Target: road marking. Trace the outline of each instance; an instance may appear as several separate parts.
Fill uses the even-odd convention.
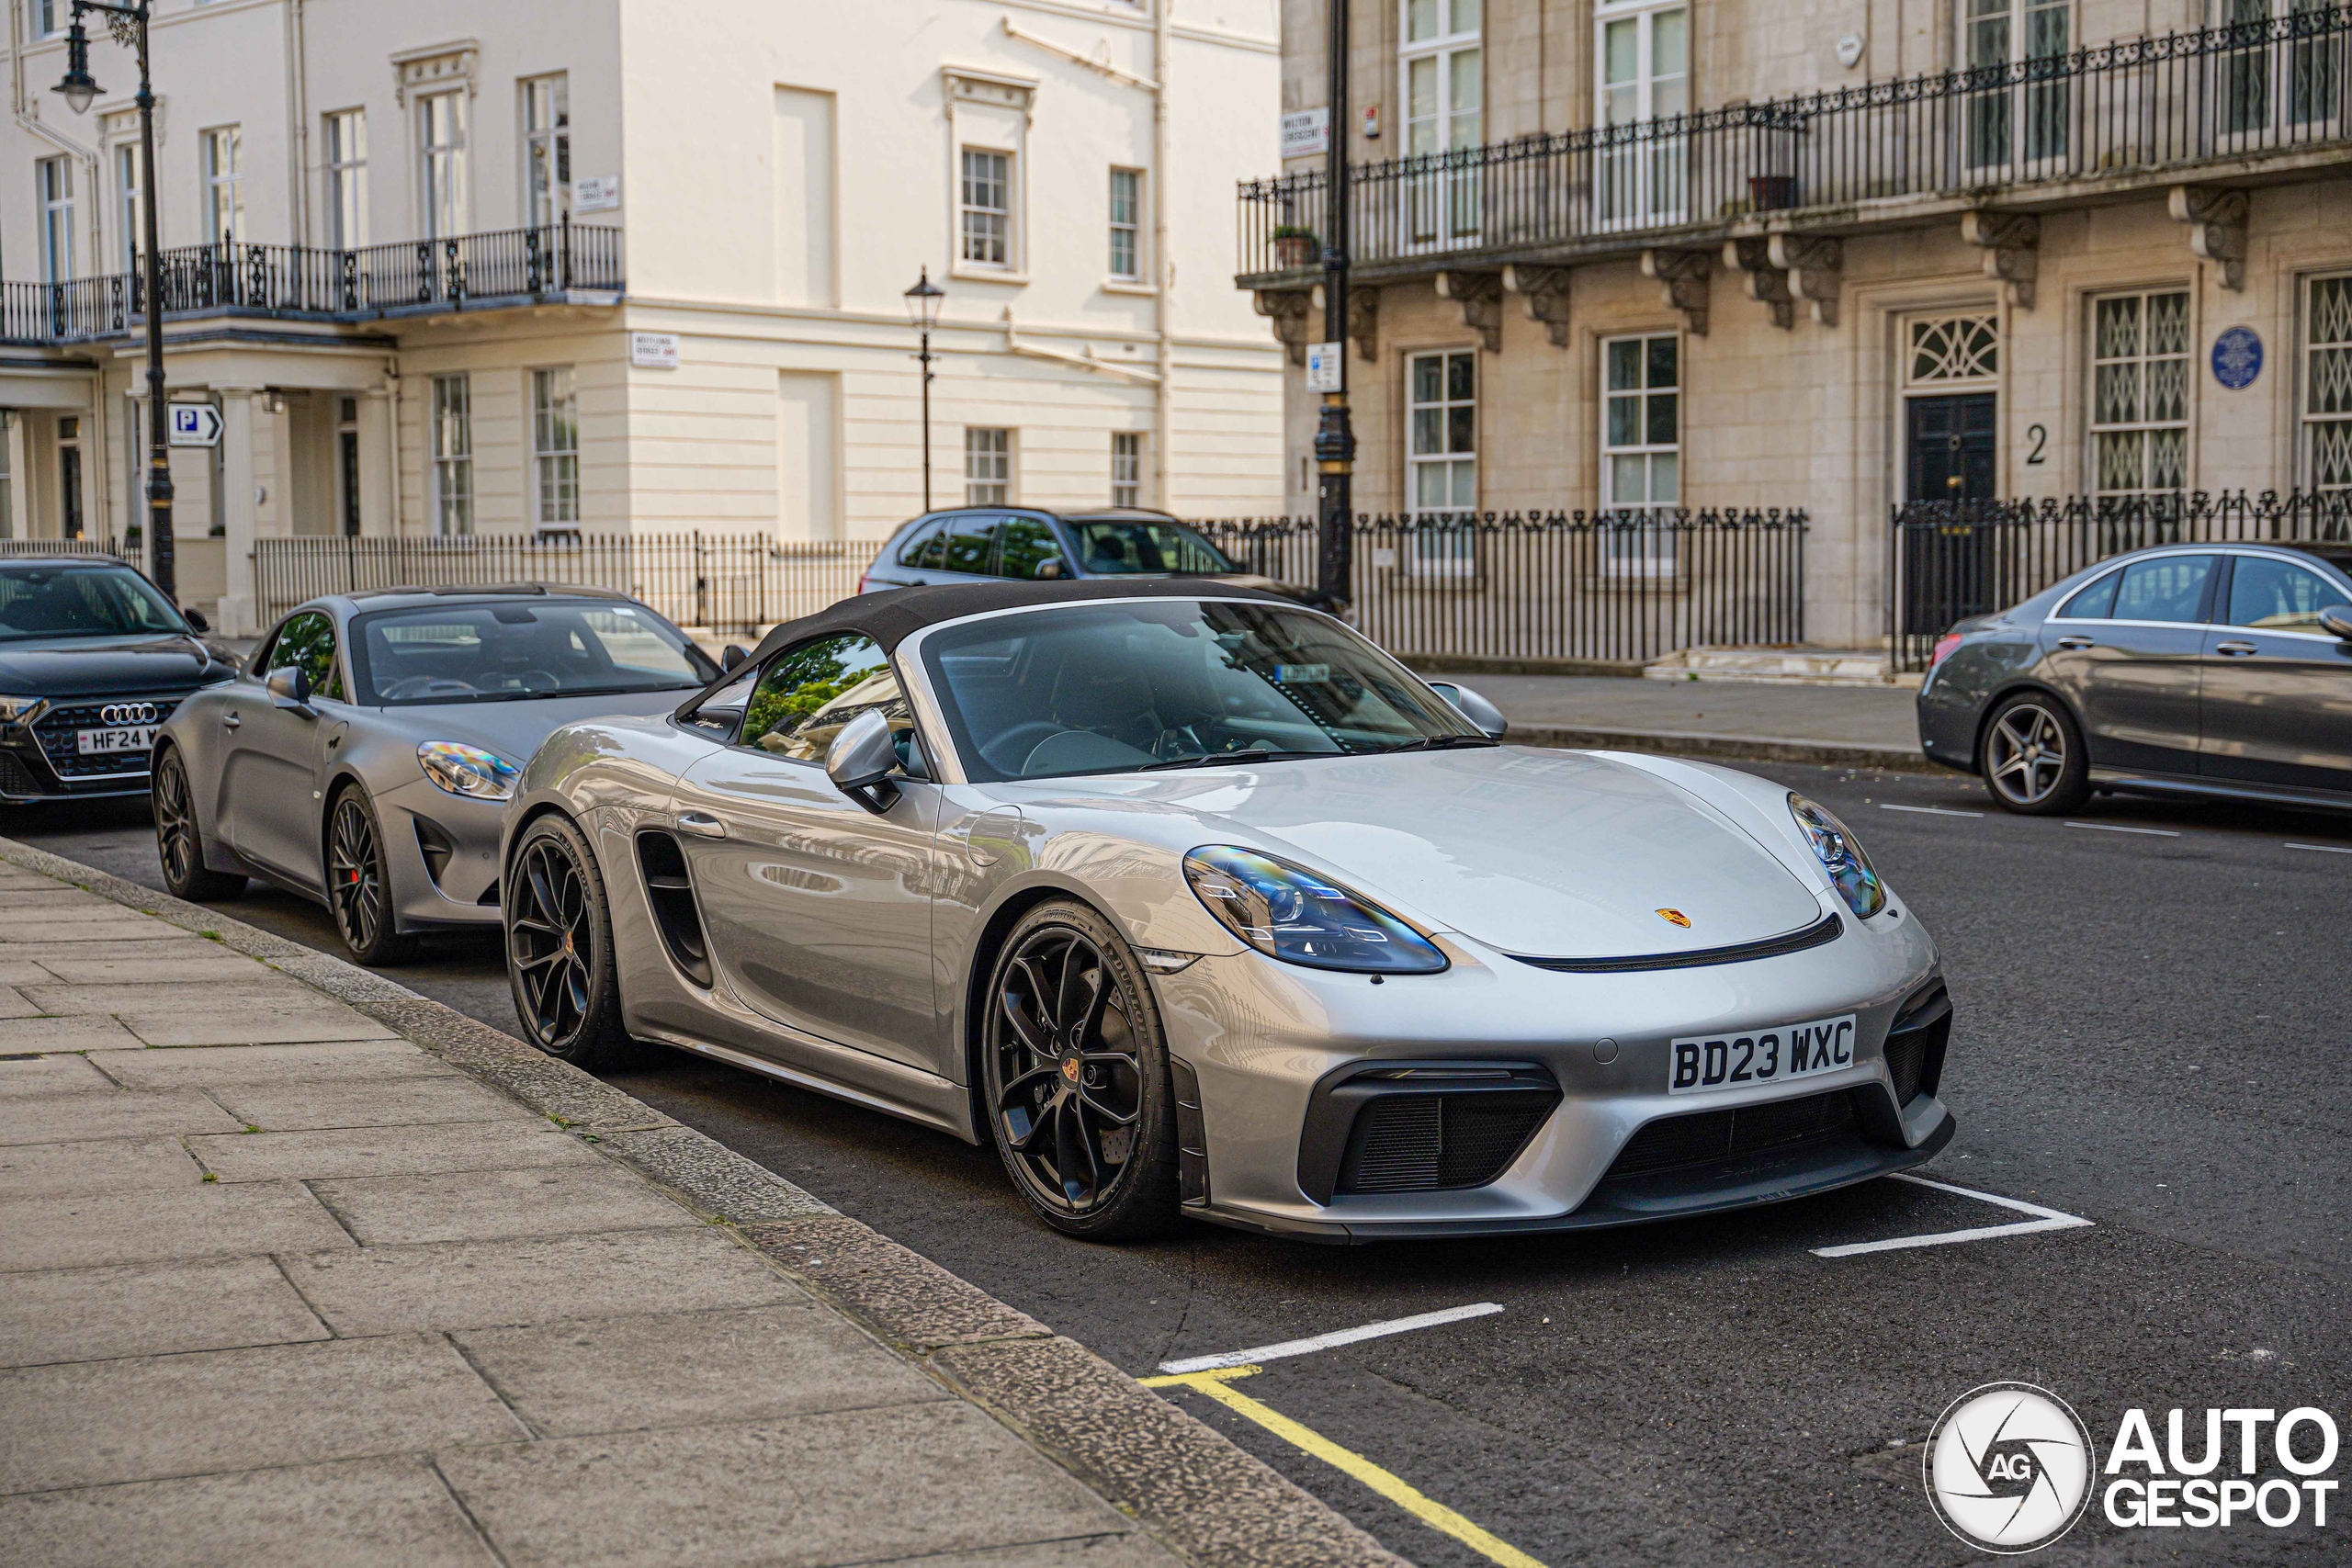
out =
[[[2133,827],[2113,824],[2069,820],[2064,825],[2070,829],[2075,829],[2151,836],[2180,837],[2179,831]]]
[[[2352,854],[2352,846],[2341,846],[2323,845],[2290,841],[2283,846],[2292,850],[2297,850],[2346,854]]]
[[[1231,1381],[1257,1374],[1261,1369],[1252,1364],[1139,1380],[1146,1388],[1184,1387],[1211,1398],[1256,1423],[1299,1450],[1341,1471],[1428,1525],[1460,1540],[1503,1568],[1545,1568],[1544,1564],[1409,1485],[1402,1479],[1269,1406],[1229,1387]]]
[[[1893,811],[1973,818],[1983,817],[1981,812],[1945,808],[1882,803],[1879,808]]]
[[[1908,1173],[1896,1173],[1894,1179],[1983,1201],[2036,1217],[2029,1221],[1919,1235],[1811,1249],[1816,1257],[1838,1258],[1869,1253],[1955,1244],[1992,1238],[2093,1226],[2092,1221],[2027,1201],[1953,1185]]]
[[[1184,1374],[1238,1367],[1303,1355],[1365,1340],[1500,1313],[1505,1309],[1498,1303],[1482,1303],[1330,1332],[1323,1335],[1241,1350],[1163,1362],[1158,1370],[1166,1374]]]

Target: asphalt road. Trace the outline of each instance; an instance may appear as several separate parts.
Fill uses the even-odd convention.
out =
[[[2188,1408],[2194,1453],[2205,1407],[2321,1407],[2352,1416],[2352,819],[2101,799],[2073,824],[2000,815],[1970,781],[1762,768],[1838,809],[1941,943],[1959,1020],[1943,1089],[1961,1132],[1927,1175],[2089,1219],[2084,1227],[1825,1259],[1812,1248],[2006,1224],[2026,1216],[1932,1188],[1893,1180],[1732,1218],[1571,1236],[1331,1250],[1199,1226],[1154,1247],[1092,1249],[1056,1238],[1028,1218],[991,1153],[698,1059],[663,1052],[615,1080],[1143,1376],[1169,1359],[1239,1349],[1467,1303],[1499,1303],[1502,1313],[1281,1360],[1233,1386],[1396,1477],[1542,1563],[1956,1563],[1976,1558],[1932,1518],[1919,1486],[1919,1443],[1944,1405],[1977,1383],[2015,1378],[2050,1387],[2080,1410],[2103,1454],[2126,1408]],[[2270,1529],[2242,1517],[2231,1529],[2116,1529],[2097,1509],[2045,1558],[2053,1562],[2343,1562],[2345,1523]],[[1195,1393],[1170,1393],[1416,1562],[1470,1565],[1491,1560],[1347,1475]],[[143,808],[0,814],[0,830],[153,886],[159,879]],[[396,977],[499,1027],[515,1027],[494,943],[443,943]],[[324,911],[258,888],[229,908],[253,923],[334,951]]]

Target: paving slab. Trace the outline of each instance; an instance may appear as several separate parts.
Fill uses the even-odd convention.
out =
[[[600,1161],[595,1166],[312,1180],[310,1189],[363,1246],[409,1245],[698,1225],[701,1222],[632,1174]]]
[[[525,1429],[446,1339],[430,1334],[21,1368],[0,1373],[0,1426],[13,1439],[0,1450],[0,1494],[188,1475],[228,1468],[248,1469],[424,1450],[445,1445],[522,1438]]]
[[[401,1568],[495,1568],[495,1559],[427,1461],[403,1456],[71,1490],[0,1499],[0,1532],[17,1568],[316,1568],[320,1565],[399,1564]],[[1098,1568],[1093,1559],[1080,1559],[1070,1567]]]
[[[139,956],[81,956],[81,949],[70,948],[48,952],[36,965],[47,976],[63,983],[85,984],[122,981],[143,984],[212,982],[270,972],[256,961],[198,938],[181,947],[175,946],[165,954],[150,943],[136,944],[149,951]],[[0,976],[23,950],[0,947]]]
[[[402,1040],[201,1047],[198,1046],[95,1052],[86,1060],[108,1077],[132,1088],[149,1089],[260,1084],[327,1079],[455,1077],[457,1070]]]
[[[741,1310],[611,1318],[559,1325],[466,1331],[453,1336],[472,1363],[526,1423],[542,1436],[570,1436],[650,1427],[752,1422],[814,1413],[928,1402],[950,1397],[942,1386],[831,1312],[806,1303]]]
[[[0,956],[0,984],[38,983],[56,977],[51,971],[38,963],[13,956]],[[0,949],[0,954],[11,953],[13,950]]]
[[[29,910],[38,912],[70,907],[111,908],[120,913],[120,907],[81,889],[52,882],[42,887],[20,887],[0,884],[0,911]]]
[[[573,1237],[356,1248],[282,1258],[290,1280],[337,1334],[381,1334],[413,1328],[458,1329],[801,1301],[807,1297],[718,1227],[705,1225]]]
[[[47,1010],[28,998],[20,987],[8,984],[0,984],[0,1020],[15,1020],[36,1016]]]
[[[133,964],[232,960],[246,966],[247,973],[257,962],[235,953],[221,944],[158,921],[147,921],[132,929],[133,935],[124,940],[99,940],[88,931],[79,933],[76,940],[46,942],[34,939],[0,941],[0,960],[15,963],[35,963],[46,969],[53,963],[121,963]]]
[[[188,939],[188,933],[175,927],[153,919],[85,919],[51,921],[25,920],[0,923],[0,944],[16,943],[44,946],[84,943],[117,947],[141,942],[181,942]]]
[[[201,1183],[204,1172],[177,1137],[0,1145],[0,1200],[191,1187]]]
[[[447,1451],[438,1456],[444,1475],[514,1568],[589,1564],[833,1564],[1116,1533],[1129,1528],[1123,1517],[1001,1426],[967,1404],[945,1403],[807,1417],[793,1422],[661,1431]]]
[[[258,1256],[16,1274],[0,1292],[0,1364],[28,1365],[170,1354],[322,1339],[329,1334],[269,1258]]]
[[[64,890],[19,907],[0,908],[0,938],[23,931],[35,931],[69,924],[92,923],[153,923],[106,899],[73,890]]]
[[[143,1042],[114,1019],[101,1015],[59,1018],[30,1018],[11,1020],[0,1032],[12,1053],[60,1053],[138,1046]]]
[[[123,1025],[144,1044],[155,1046],[229,1045],[397,1038],[397,1032],[336,1001],[314,999],[299,1001],[209,1002],[154,1011],[121,1010],[117,1014]]]
[[[1139,1531],[1123,1535],[1104,1535],[1061,1541],[1026,1543],[1022,1546],[928,1555],[908,1568],[1163,1568],[1178,1560],[1168,1550]]]
[[[332,1249],[354,1250],[355,1245],[327,1210],[300,1183],[206,1184],[185,1190],[39,1198],[0,1202],[0,1272],[94,1267],[101,1265],[272,1252],[324,1253]]]
[[[192,1137],[187,1143],[202,1165],[225,1183],[278,1179],[409,1175],[604,1164],[602,1157],[588,1146],[546,1122],[500,1122],[379,1127]]]
[[[0,1100],[28,1095],[35,1096],[66,1092],[111,1092],[119,1086],[91,1066],[85,1056],[74,1053],[42,1054],[28,1052],[0,1056]]]
[[[358,1082],[313,1082],[225,1086],[215,1092],[221,1104],[245,1122],[270,1131],[470,1122],[542,1120],[504,1097],[465,1077],[424,1077]]]
[[[82,1091],[78,1087],[61,1092],[0,1097],[0,1145],[74,1142],[153,1135],[238,1131],[242,1125],[209,1097],[193,1090],[128,1090],[115,1088],[105,1093]]]
[[[162,1013],[191,1010],[211,1012],[252,1003],[277,1001],[307,1010],[338,1006],[296,980],[248,963],[248,974],[209,978],[198,985],[142,976],[89,983],[51,982],[17,987],[45,1013],[53,1015]]]

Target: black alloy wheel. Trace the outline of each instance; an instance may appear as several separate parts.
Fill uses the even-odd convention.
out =
[[[586,842],[570,820],[547,815],[526,827],[513,852],[502,902],[506,913],[507,970],[518,1016],[541,1051],[585,1068],[604,1068],[620,1066],[634,1046],[623,1025],[611,925],[604,883]]]
[[[2062,815],[2078,809],[2089,795],[2086,757],[2080,732],[2063,704],[2042,693],[2030,692],[2008,698],[1995,711],[1983,740],[1982,771],[1985,784],[1998,805],[2010,811],[2029,815]]]
[[[1165,1232],[1178,1215],[1172,1097],[1159,1021],[1145,976],[1115,930],[1094,910],[1057,901],[1033,910],[1006,939],[989,985],[983,1033],[984,1089],[995,1142],[1019,1190],[1045,1222],[1068,1234],[1100,1240],[1129,1239]]]
[[[363,789],[352,784],[337,795],[330,818],[326,861],[329,901],[344,940],[360,964],[376,966],[401,964],[413,959],[419,944],[415,935],[397,932],[380,832],[375,813]]]
[[[155,757],[152,782],[153,813],[156,828],[159,857],[167,888],[175,897],[193,901],[225,900],[243,894],[247,879],[243,875],[216,872],[207,868],[200,827],[197,819],[193,793],[184,763],[175,747],[166,746]]]

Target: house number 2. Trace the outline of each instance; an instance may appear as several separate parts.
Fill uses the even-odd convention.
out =
[[[2046,460],[2047,430],[2042,424],[2036,423],[2029,426],[2026,434],[2033,444],[2030,451],[2024,460],[2028,466],[2042,465]]]

